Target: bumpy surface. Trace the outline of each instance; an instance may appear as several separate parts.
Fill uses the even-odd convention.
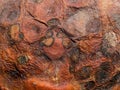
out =
[[[120,36],[120,0],[0,0],[0,90],[120,90]]]

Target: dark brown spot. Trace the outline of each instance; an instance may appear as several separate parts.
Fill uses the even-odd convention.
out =
[[[110,73],[104,70],[101,70],[101,69],[97,71],[95,75],[95,78],[97,83],[100,84],[104,83],[108,81],[110,76]]]
[[[73,48],[70,52],[70,58],[72,62],[77,63],[79,60],[80,50],[77,48]]]
[[[22,39],[24,38],[24,35],[21,31],[19,34],[19,38]]]
[[[90,76],[92,72],[92,67],[90,66],[85,66],[83,67],[75,73],[75,78],[78,79],[82,80],[90,78]]]
[[[11,71],[7,71],[7,74],[11,76],[11,77],[16,79],[19,78],[23,78],[24,77],[22,73],[20,71],[14,70],[9,70]]]
[[[86,90],[90,90],[94,88],[95,84],[95,82],[94,81],[90,81],[86,83],[85,86]]]
[[[18,69],[16,65],[12,65],[14,66],[14,69],[12,69],[5,71],[10,77],[15,79],[22,78],[23,79],[27,76],[25,74]]]
[[[41,32],[40,31],[40,30],[39,26],[35,25],[36,24],[31,24],[30,29],[35,31],[37,33]]]
[[[27,56],[25,55],[21,55],[23,56],[19,56],[18,59],[17,59],[19,64],[26,64],[28,61],[29,60]]]

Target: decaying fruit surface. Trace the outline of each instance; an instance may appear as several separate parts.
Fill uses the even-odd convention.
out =
[[[120,0],[0,0],[0,90],[120,90],[120,28]]]

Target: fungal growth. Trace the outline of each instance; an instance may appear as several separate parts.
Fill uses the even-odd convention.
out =
[[[18,59],[18,63],[20,64],[24,64],[28,62],[28,57],[25,55],[21,55],[23,56],[19,56]]]

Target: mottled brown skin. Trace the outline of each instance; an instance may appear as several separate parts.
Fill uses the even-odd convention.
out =
[[[120,36],[120,0],[0,0],[0,90],[120,90]]]

